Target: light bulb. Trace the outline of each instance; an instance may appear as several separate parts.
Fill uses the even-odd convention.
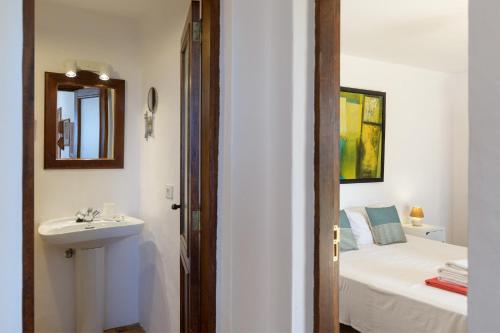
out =
[[[67,60],[65,63],[65,75],[70,78],[73,78],[77,76],[77,66],[76,61],[72,60]]]
[[[106,64],[101,64],[99,72],[99,78],[104,81],[106,81],[110,79],[109,73],[111,72],[110,66]]]

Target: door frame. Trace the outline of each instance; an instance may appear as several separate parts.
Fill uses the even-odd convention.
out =
[[[339,178],[339,139],[340,49],[340,0],[316,0],[315,19],[315,88],[314,92],[315,110],[315,127],[314,131],[315,141],[314,176],[315,201],[314,238],[314,332],[339,332],[339,309],[338,292],[339,270],[338,262],[333,262],[334,240],[334,227],[339,221],[339,197],[340,193]]]
[[[23,109],[22,113],[23,123],[23,146],[22,197],[22,206],[23,210],[22,217],[22,253],[23,261],[22,318],[23,332],[28,333],[34,332],[34,238],[34,134],[35,130],[34,113],[34,0],[23,0],[23,36],[22,83]]]
[[[201,285],[201,331],[206,332],[216,332],[216,253],[217,219],[218,167],[219,132],[220,64],[220,0],[203,0],[202,13],[202,57],[201,142],[201,223],[203,227],[201,233]],[[34,135],[35,131],[34,108],[34,0],[23,0],[23,57],[22,61],[23,95],[23,157],[22,196],[23,204],[22,234],[23,238],[22,245],[23,268],[22,315],[23,333],[34,332],[34,171]]]

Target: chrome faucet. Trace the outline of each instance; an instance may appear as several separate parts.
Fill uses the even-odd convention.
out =
[[[76,215],[76,222],[79,223],[85,222],[90,223],[94,221],[94,220],[101,212],[92,208],[86,208],[88,209],[83,209],[77,212]]]

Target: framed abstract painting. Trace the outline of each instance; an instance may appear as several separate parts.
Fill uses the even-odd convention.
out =
[[[341,87],[340,98],[340,181],[342,184],[355,183],[384,182],[385,120],[386,93],[382,92],[342,87]]]

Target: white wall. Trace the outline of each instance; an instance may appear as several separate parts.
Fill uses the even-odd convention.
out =
[[[219,332],[300,332],[312,330],[312,236],[313,224],[312,203],[313,123],[312,80],[313,66],[312,51],[312,3],[300,0],[292,2],[284,0],[265,1],[224,0],[223,6],[221,126],[219,187],[218,284],[217,323]]]
[[[180,158],[180,52],[181,38],[187,11],[188,1],[179,0],[166,2],[141,19],[141,72],[143,83],[141,89],[142,112],[147,110],[146,99],[149,88],[154,85],[158,92],[158,106],[155,115],[154,137],[146,141],[141,139],[140,152],[140,170],[139,174],[140,190],[140,215],[146,222],[140,252],[141,263],[140,274],[140,321],[147,332],[154,333],[176,332],[180,331],[179,278],[179,232],[180,221],[179,212],[171,210],[171,204],[179,202]],[[165,193],[167,183],[175,186],[174,201],[166,200]]]
[[[37,1],[36,10],[35,106],[36,119],[35,188],[35,224],[57,217],[74,215],[77,210],[89,206],[101,209],[103,202],[115,202],[121,212],[135,216],[139,215],[139,144],[142,139],[141,89],[140,70],[137,65],[140,59],[138,45],[139,41],[138,26],[134,21]],[[114,70],[112,77],[126,79],[125,168],[121,170],[43,170],[43,159],[44,71],[64,72],[63,64],[66,59],[75,59],[101,61],[111,64]],[[75,326],[74,299],[74,260],[64,258],[63,250],[43,244],[36,234],[35,282],[36,332],[72,332]],[[131,238],[110,246],[107,251],[108,275],[106,326],[113,327],[138,322],[138,283],[139,267],[138,238]]]
[[[22,186],[22,53],[22,1],[0,0],[0,71],[1,75],[0,82],[0,155],[2,159],[0,166],[0,265],[3,269],[0,275],[0,332],[22,332],[22,314],[21,310],[22,290]]]
[[[467,75],[463,73],[458,80],[456,75],[343,55],[341,59],[341,82],[342,86],[386,92],[385,179],[383,183],[354,184],[341,184],[341,208],[382,204],[397,204],[400,214],[407,217],[411,205],[421,205],[424,209],[427,223],[446,227],[449,240],[456,234],[457,243],[467,238],[463,230],[463,220],[453,213],[453,208],[461,204],[465,189],[462,184],[468,179],[462,170],[466,170],[467,133],[467,108],[463,101],[466,94]],[[455,234],[455,222],[454,218],[461,221]]]
[[[63,119],[70,119],[73,123],[74,119],[75,99],[75,94],[74,92],[64,91],[59,91],[57,94],[57,108],[62,108],[61,117]]]
[[[452,226],[451,231],[451,241],[455,244],[466,246],[468,245],[468,201],[469,161],[469,116],[468,93],[468,72],[452,75],[451,93],[453,100],[453,116],[450,124],[452,132],[452,207],[451,222]]]
[[[292,172],[292,332],[296,333],[305,332],[311,332],[313,328],[314,250],[314,231],[313,227],[314,215],[314,115],[312,111],[314,107],[314,44],[314,13],[315,7],[313,1],[293,0],[293,101]]]
[[[500,159],[500,151],[498,143],[500,113],[497,106],[500,93],[500,68],[497,63],[500,58],[500,32],[497,25],[500,20],[500,3],[496,0],[470,1],[470,40],[469,57],[470,83],[469,89],[470,125],[469,215],[470,223],[469,250],[470,266],[469,323],[470,333],[498,332],[500,328],[498,313],[500,306],[500,291],[498,287],[500,242],[498,241],[500,234],[500,187],[498,174]]]
[[[61,108],[61,119],[70,119],[71,122],[74,122],[75,115],[74,111],[75,107],[75,99],[74,101],[75,96],[74,92],[62,91],[57,92],[57,109]],[[70,149],[71,148],[67,147],[60,151],[61,158],[68,158],[70,154]]]

